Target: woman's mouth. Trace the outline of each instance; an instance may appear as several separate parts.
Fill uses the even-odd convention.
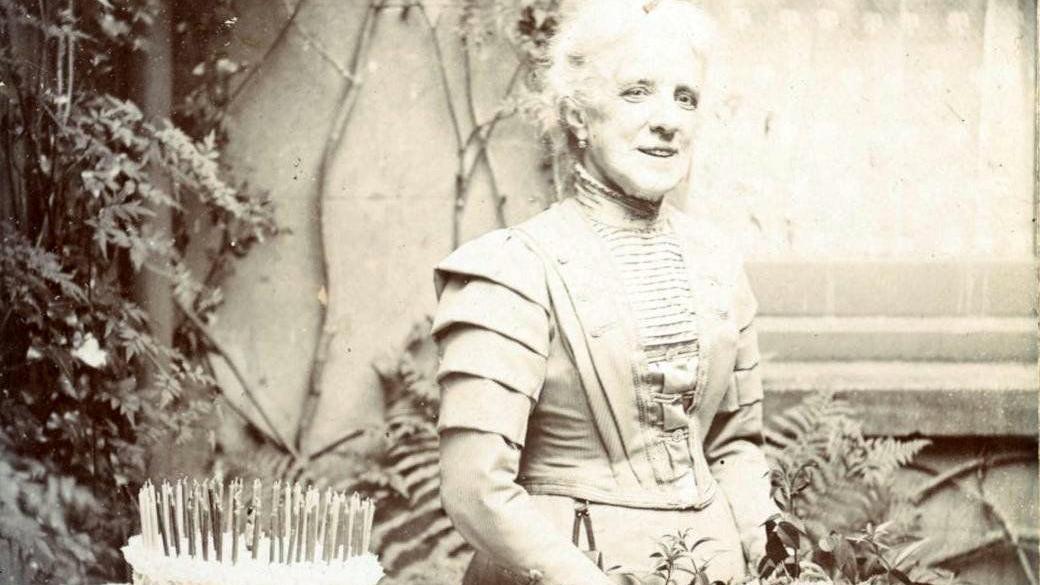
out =
[[[677,149],[669,147],[641,147],[637,149],[642,153],[659,158],[668,158],[677,154]]]

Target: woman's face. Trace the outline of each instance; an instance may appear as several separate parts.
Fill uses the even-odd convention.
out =
[[[588,145],[583,156],[583,164],[597,179],[630,195],[657,202],[685,179],[690,171],[692,140],[697,120],[697,109],[704,77],[704,64],[685,41],[672,36],[647,33],[631,35],[600,53],[592,64],[601,72],[599,87],[593,90],[578,133],[578,138],[585,137]]]

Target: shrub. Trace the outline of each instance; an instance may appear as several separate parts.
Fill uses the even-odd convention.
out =
[[[926,541],[918,531],[917,514],[909,495],[896,489],[893,476],[929,444],[925,439],[904,441],[888,437],[864,438],[859,417],[851,403],[827,391],[808,396],[803,402],[772,417],[766,431],[767,453],[772,463],[773,496],[783,513],[768,525],[767,553],[756,570],[766,583],[781,585],[800,583],[872,584],[951,583],[953,575],[921,565],[915,557]]]
[[[118,549],[128,535],[136,512],[130,508],[132,489],[143,481],[148,448],[169,437],[182,441],[207,412],[216,385],[196,349],[203,342],[195,328],[222,300],[213,279],[197,276],[185,258],[196,213],[211,221],[219,245],[212,257],[215,266],[276,232],[268,202],[228,182],[219,157],[220,131],[191,136],[170,121],[148,119],[132,101],[111,92],[119,62],[140,46],[155,5],[147,1],[42,3],[0,0],[0,69],[5,83],[0,88],[0,135],[3,141],[0,195],[0,339],[4,339],[0,364],[0,536],[6,554],[0,560],[29,581],[71,583],[121,579],[125,570]],[[167,281],[182,315],[193,317],[176,324],[172,342],[156,335],[152,318],[136,299],[135,282],[145,271]],[[172,218],[173,232],[151,229],[151,220],[162,213]]]

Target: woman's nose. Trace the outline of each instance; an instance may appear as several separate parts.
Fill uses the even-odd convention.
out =
[[[666,139],[671,139],[678,130],[680,123],[680,106],[671,99],[659,99],[652,110],[649,122],[651,131]]]

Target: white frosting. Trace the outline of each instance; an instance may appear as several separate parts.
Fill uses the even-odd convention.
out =
[[[376,556],[370,553],[353,557],[346,561],[339,560],[291,563],[272,563],[267,560],[268,542],[266,538],[260,540],[260,558],[253,560],[244,543],[240,543],[237,563],[231,564],[230,543],[225,543],[222,562],[214,561],[212,547],[209,561],[187,556],[165,556],[161,550],[149,549],[138,534],[132,537],[122,551],[125,558],[132,567],[135,585],[374,585],[385,575]]]

